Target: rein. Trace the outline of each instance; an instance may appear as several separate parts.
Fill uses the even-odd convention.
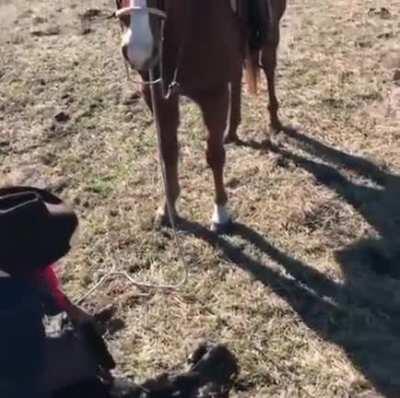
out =
[[[121,277],[125,279],[132,285],[142,289],[156,289],[168,292],[173,291],[177,291],[185,285],[189,279],[189,265],[185,258],[182,244],[179,238],[176,224],[173,213],[173,206],[168,196],[168,183],[166,175],[166,166],[162,156],[161,143],[161,130],[159,108],[159,103],[158,99],[167,100],[173,95],[179,93],[179,89],[178,76],[183,56],[184,41],[179,50],[177,63],[174,72],[172,81],[166,91],[163,76],[163,57],[162,46],[164,39],[164,27],[167,14],[162,10],[150,7],[144,7],[132,6],[117,10],[112,16],[120,19],[125,16],[130,15],[134,12],[146,12],[161,18],[161,38],[160,36],[161,50],[159,60],[160,77],[156,79],[154,70],[149,70],[149,81],[135,81],[136,83],[150,86],[151,94],[152,108],[157,136],[158,152],[165,197],[166,197],[167,211],[170,224],[173,230],[173,235],[177,250],[177,254],[183,269],[183,276],[181,280],[174,285],[170,284],[159,284],[148,282],[143,282],[133,279],[126,271],[118,270],[115,263],[112,269],[107,271],[94,285],[90,290],[76,301],[81,304],[97,290],[107,281],[117,277]],[[126,60],[125,61],[128,79],[129,81],[129,66]],[[161,91],[158,91],[156,86],[161,83]],[[147,294],[140,294],[137,296],[147,296]],[[121,23],[121,30],[123,28]]]

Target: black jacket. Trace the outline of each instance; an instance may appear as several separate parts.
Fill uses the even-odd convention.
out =
[[[38,381],[40,373],[43,368],[43,345],[45,338],[45,333],[42,320],[44,315],[43,307],[38,292],[24,281],[6,276],[0,274],[0,397],[15,398],[42,398],[38,390]]]

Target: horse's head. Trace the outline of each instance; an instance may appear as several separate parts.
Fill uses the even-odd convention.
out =
[[[139,71],[145,71],[153,67],[157,62],[159,58],[162,38],[162,25],[166,15],[163,9],[163,0],[116,0],[117,7],[118,9],[116,13],[120,20],[123,28],[122,39],[122,52],[124,57],[132,67]]]

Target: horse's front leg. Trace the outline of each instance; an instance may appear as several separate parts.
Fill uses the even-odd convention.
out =
[[[212,170],[215,184],[215,201],[214,212],[212,218],[212,230],[219,232],[223,232],[231,225],[231,219],[227,210],[227,205],[228,199],[224,184],[224,176],[223,176],[225,161],[224,134],[227,126],[227,122],[229,103],[229,93],[228,86],[226,85],[214,92],[200,95],[195,99],[201,109],[203,118],[208,131],[207,148],[206,156],[208,164]]]
[[[167,100],[163,99],[159,90],[157,88],[156,93],[157,112],[161,133],[159,147],[162,160],[165,166],[166,188],[166,194],[167,196],[157,211],[156,220],[156,224],[169,224],[169,220],[167,199],[172,207],[172,217],[177,218],[176,203],[180,193],[180,189],[178,175],[178,159],[179,155],[177,134],[179,123],[179,111],[178,96],[173,96]],[[153,113],[153,117],[157,117],[153,111],[151,103],[150,89],[147,85],[143,90],[146,102]]]

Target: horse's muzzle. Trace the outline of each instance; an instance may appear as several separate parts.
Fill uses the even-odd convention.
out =
[[[160,53],[158,48],[153,48],[151,52],[144,51],[140,50],[132,51],[128,44],[123,44],[121,47],[122,54],[124,58],[130,66],[134,69],[138,71],[147,71],[151,69],[156,66],[159,61]]]
[[[157,31],[154,35],[152,24],[151,15],[147,10],[139,10],[132,13],[130,17],[130,24],[123,33],[122,38],[122,53],[128,63],[135,69],[139,71],[145,71],[153,67],[158,60],[159,52],[159,36]]]

